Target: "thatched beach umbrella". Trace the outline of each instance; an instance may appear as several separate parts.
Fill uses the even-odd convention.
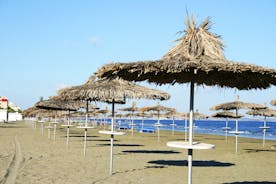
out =
[[[39,109],[35,107],[31,107],[29,108],[28,108],[22,111],[22,115],[25,119],[27,117],[30,118],[32,117],[29,115],[32,111]],[[31,119],[33,120],[32,123],[32,128],[34,128],[35,130],[36,126],[36,118],[35,120]]]
[[[98,110],[97,113],[99,114],[103,114],[104,117],[101,123],[103,126],[103,127],[105,131],[106,119],[106,114],[111,112],[109,111],[111,110],[105,109],[100,109],[102,110]]]
[[[88,125],[88,116],[90,107],[89,105],[92,100],[87,93],[88,91],[89,93],[89,88],[86,87],[94,82],[95,80],[95,76],[90,76],[86,83],[82,85],[69,87],[64,88],[59,90],[58,93],[58,99],[63,100],[67,100],[82,101],[86,102],[86,107],[85,122],[84,126],[79,126],[76,128],[83,129],[84,129],[84,158],[86,158],[87,139],[87,133],[88,129],[91,129],[95,127],[93,127]],[[97,107],[93,108],[94,109]]]
[[[223,129],[225,132],[225,138],[227,144],[228,141],[228,133],[231,129],[228,125],[228,118],[235,118],[233,119],[244,117],[241,115],[235,115],[237,114],[230,111],[224,111],[226,110],[222,111],[216,113],[210,116],[217,118],[226,118],[225,128],[224,126]]]
[[[156,112],[157,118],[157,123],[156,123],[153,125],[157,127],[157,139],[159,143],[160,140],[160,127],[163,126],[160,122],[161,111],[162,112],[166,112],[164,113],[171,111],[173,111],[173,108],[168,108],[170,107],[163,106],[158,103],[156,106],[148,106],[141,108],[141,111],[144,112]]]
[[[199,126],[196,126],[195,120],[203,119],[207,119],[208,117],[208,116],[202,113],[199,113],[197,109],[196,112],[193,112],[193,121],[194,119],[193,124],[193,131],[195,131],[195,129]],[[189,117],[189,113],[190,115],[189,111],[188,113],[183,116],[188,117]],[[193,138],[195,136],[195,132],[193,132]],[[185,126],[186,128],[186,125]]]
[[[177,110],[173,108],[172,110],[164,114],[164,116],[171,118],[172,118],[172,122],[173,120],[172,124],[170,124],[172,127],[172,135],[174,135],[175,126],[177,126],[175,123],[175,117],[179,117],[181,114],[180,113],[176,111]]]
[[[274,106],[276,106],[276,100],[271,100],[270,104]]]
[[[264,108],[266,109],[257,109],[251,110],[247,112],[246,113],[250,115],[257,116],[263,116],[264,118],[263,126],[262,127],[258,127],[261,128],[263,131],[263,147],[265,146],[266,134],[266,130],[270,128],[266,124],[266,118],[269,117],[276,117],[276,111],[268,108]]]
[[[95,81],[87,83],[81,86],[72,87],[71,89],[61,91],[58,93],[66,99],[78,100],[95,101],[99,101],[108,103],[112,103],[112,114],[111,131],[99,131],[99,133],[107,134],[111,135],[110,160],[110,175],[112,175],[113,165],[113,149],[114,135],[123,135],[123,132],[116,132],[114,129],[114,113],[115,103],[125,103],[125,98],[134,98],[138,99],[143,98],[152,99],[167,100],[170,96],[169,94],[158,90],[151,89],[120,79],[115,79],[111,80],[107,79],[100,79]]]
[[[237,117],[241,115],[237,112],[241,109],[258,109],[265,108],[265,106],[254,103],[248,103],[240,101],[238,96],[238,100],[231,102],[224,103],[217,105],[211,107],[210,110],[235,110],[235,114]],[[235,134],[236,142],[236,154],[238,151],[238,135],[244,132],[238,130],[238,120],[236,117],[236,127],[235,131],[229,131],[229,133]]]
[[[58,99],[57,95],[56,97],[51,97],[50,99],[37,102],[35,105],[35,107],[43,109],[52,110],[57,112],[58,111],[68,111],[67,125],[67,139],[66,144],[68,148],[69,145],[69,130],[71,125],[70,122],[70,112],[72,111],[76,111],[81,108],[85,108],[85,104],[80,102],[64,100],[58,100]],[[58,122],[56,121],[51,123],[55,124],[54,125],[54,141],[56,138],[56,126]],[[48,131],[50,131],[51,126],[48,126]]]
[[[113,63],[105,65],[96,72],[97,77],[106,77],[110,78],[115,77],[120,77],[126,80],[133,81],[141,81],[145,80],[158,84],[191,83],[190,92],[190,116],[189,143],[182,143],[178,147],[188,148],[188,183],[192,184],[192,150],[194,149],[211,148],[215,146],[198,144],[193,143],[192,137],[192,126],[194,106],[194,84],[201,85],[225,87],[235,88],[240,90],[259,89],[266,89],[272,85],[276,85],[276,70],[243,63],[238,63],[226,60],[223,53],[223,43],[218,35],[210,32],[211,24],[210,20],[206,19],[201,25],[197,26],[193,18],[191,21],[188,17],[186,23],[187,28],[183,31],[184,36],[178,40],[178,44],[171,49],[162,59],[155,61],[147,61],[131,63]],[[178,145],[175,143],[169,143],[170,146]]]
[[[133,102],[131,107],[129,107],[118,109],[121,111],[125,111],[130,112],[129,116],[131,121],[130,125],[131,125],[132,136],[133,136],[134,130],[135,123],[134,125],[133,118],[134,112],[140,110],[138,109],[140,108],[136,107],[136,103],[134,102]]]

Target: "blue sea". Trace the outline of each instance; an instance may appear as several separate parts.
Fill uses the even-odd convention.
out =
[[[218,135],[225,135],[225,131],[223,129],[225,126],[225,120],[212,120],[206,119],[208,120],[195,120],[195,124],[196,128],[194,129],[195,133],[205,134]],[[258,128],[263,126],[263,121],[259,120],[238,120],[238,131],[244,131],[244,133],[239,135],[241,137],[260,139],[262,139],[263,133],[262,129]],[[276,140],[276,121],[267,121],[266,126],[270,127],[266,132],[266,140]],[[153,125],[158,122],[155,120],[146,119],[148,120],[144,120],[144,124],[143,129],[146,130],[156,130],[156,126]],[[117,128],[126,128],[130,129],[130,120],[120,119],[116,120],[116,124]],[[185,120],[175,120],[175,131],[184,132],[185,130]],[[171,120],[166,120],[160,120],[160,122],[163,126],[160,127],[160,130],[172,130],[172,126],[170,125],[174,122]],[[140,131],[141,129],[142,120],[136,120],[133,120],[137,131]],[[236,120],[229,120],[228,125],[233,132],[236,127]],[[107,121],[109,125],[112,120],[109,119]],[[189,123],[187,120],[187,127]],[[228,135],[231,136],[231,134]]]

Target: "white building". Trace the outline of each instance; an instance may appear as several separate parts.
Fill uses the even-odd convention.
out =
[[[0,122],[15,121],[22,120],[22,114],[18,111],[20,111],[20,108],[7,100],[9,99],[6,97],[0,97]],[[8,113],[8,109],[7,107],[13,111]]]

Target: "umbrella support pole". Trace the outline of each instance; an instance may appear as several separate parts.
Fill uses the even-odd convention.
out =
[[[86,158],[86,154],[87,140],[87,129],[85,129],[84,143],[84,158]]]
[[[67,140],[66,143],[68,149],[69,146],[69,133],[70,129],[68,125],[67,130]]]
[[[228,143],[228,117],[226,120],[226,125],[225,128],[226,126],[225,135],[226,143]]]
[[[185,125],[184,129],[185,137],[185,141],[187,141],[187,118],[185,118]]]
[[[132,128],[132,137],[134,134],[134,128],[133,121],[131,126],[132,126],[131,130]]]
[[[110,150],[110,177],[113,173],[113,149],[114,135],[111,135]]]
[[[45,124],[41,123],[41,131],[42,137],[44,134],[44,125]]]
[[[193,143],[193,118],[194,102],[194,83],[195,82],[191,81],[190,92],[190,108],[189,125],[189,145],[191,146]],[[188,149],[188,184],[192,184],[192,159],[193,151],[192,149]]]
[[[266,118],[265,116],[264,121],[263,128],[264,126],[263,133],[263,147],[265,147],[265,143],[266,131]]]
[[[266,133],[266,129],[264,127],[263,132],[263,147],[265,147],[265,141]]]
[[[174,135],[174,125],[173,123],[172,132],[173,137]]]
[[[236,138],[236,155],[238,151],[238,121],[236,118],[236,136],[235,134]]]
[[[226,143],[228,143],[228,131],[226,129],[225,134]]]
[[[188,184],[192,184],[192,160],[193,150],[192,149],[188,149],[188,166],[189,164],[188,173]]]
[[[238,151],[238,135],[235,135],[236,139],[236,155]]]
[[[50,139],[50,128],[48,128],[48,139]]]
[[[158,143],[160,140],[160,133],[159,126],[157,126],[157,131],[158,139]]]
[[[54,124],[54,142],[56,139],[56,124]]]

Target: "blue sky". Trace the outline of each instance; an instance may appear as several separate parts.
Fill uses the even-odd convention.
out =
[[[275,23],[276,11],[276,1],[270,0],[263,1],[255,0],[241,0],[224,1],[218,0],[206,1],[192,0],[194,1],[172,0],[148,1],[144,0],[136,1],[119,0],[115,1],[108,0],[98,1],[76,1],[62,0],[56,1],[28,0],[24,1],[14,0],[0,0],[0,41],[1,81],[0,96],[6,96],[12,101],[24,109],[33,105],[42,96],[46,98],[56,94],[57,90],[65,86],[82,84],[94,72],[104,64],[113,61],[128,62],[142,60],[153,60],[161,57],[176,43],[172,42],[179,37],[177,33],[185,28],[186,10],[200,22],[209,16],[214,24],[211,31],[221,35],[225,45],[225,55],[230,60],[255,64],[276,69],[274,54],[276,50],[276,27]],[[232,101],[239,95],[241,100],[249,102],[264,103],[276,98],[276,90],[274,86],[266,90],[240,91],[232,89],[213,87],[197,87],[195,95],[195,108],[202,112],[209,114],[209,107],[218,103]],[[181,112],[188,111],[189,97],[189,84],[170,86],[171,85],[157,86],[141,83],[141,84],[166,91],[171,94],[172,99],[161,104],[175,107]],[[156,104],[156,101],[142,100],[137,102],[139,106]]]

